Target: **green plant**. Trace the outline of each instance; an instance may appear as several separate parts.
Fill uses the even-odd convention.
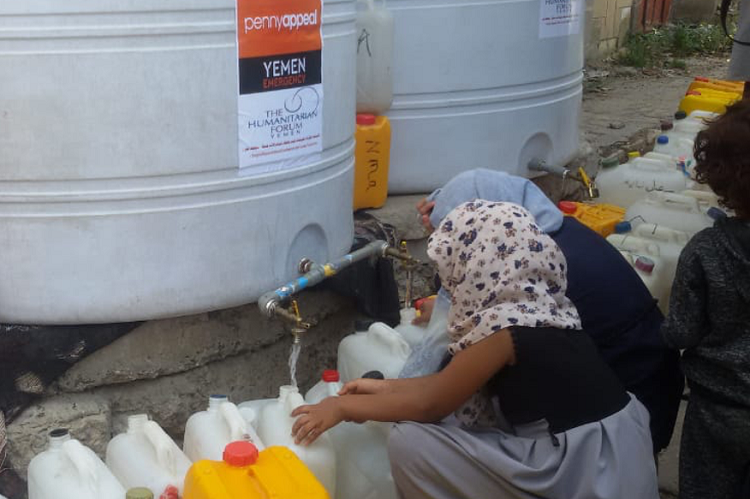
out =
[[[677,24],[655,29],[647,33],[633,34],[628,36],[621,52],[614,60],[619,64],[641,68],[650,67],[669,67],[683,69],[687,67],[684,58],[696,55],[708,55],[726,52],[731,49],[731,42],[725,35],[721,27],[717,24],[710,24],[703,23],[696,25]]]
[[[646,34],[630,34],[627,39],[622,52],[616,56],[616,62],[623,65],[639,68],[651,67],[655,64],[658,51],[655,45],[656,39]]]

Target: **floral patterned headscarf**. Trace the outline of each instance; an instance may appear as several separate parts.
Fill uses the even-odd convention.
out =
[[[567,261],[556,243],[537,226],[531,214],[522,207],[511,203],[478,200],[462,204],[449,213],[430,237],[428,244],[428,255],[436,262],[442,286],[451,294],[452,302],[448,320],[448,333],[452,341],[449,350],[454,354],[501,329],[512,326],[551,327],[566,329],[581,329],[581,322],[576,308],[565,295],[567,286]]]

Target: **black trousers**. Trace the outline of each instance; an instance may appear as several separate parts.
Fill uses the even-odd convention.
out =
[[[679,460],[679,499],[750,499],[750,493],[747,489],[748,485],[750,465],[750,408],[723,405],[698,394],[693,388],[688,404],[683,429]]]

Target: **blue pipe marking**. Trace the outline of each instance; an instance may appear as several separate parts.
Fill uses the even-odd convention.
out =
[[[309,281],[308,279],[304,277],[301,277],[297,279],[297,286],[298,284],[300,290],[304,289],[309,283]]]

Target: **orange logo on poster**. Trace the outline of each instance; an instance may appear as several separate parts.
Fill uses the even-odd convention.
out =
[[[320,31],[321,23],[321,0],[237,0],[239,52],[240,59],[320,50],[322,46]]]

